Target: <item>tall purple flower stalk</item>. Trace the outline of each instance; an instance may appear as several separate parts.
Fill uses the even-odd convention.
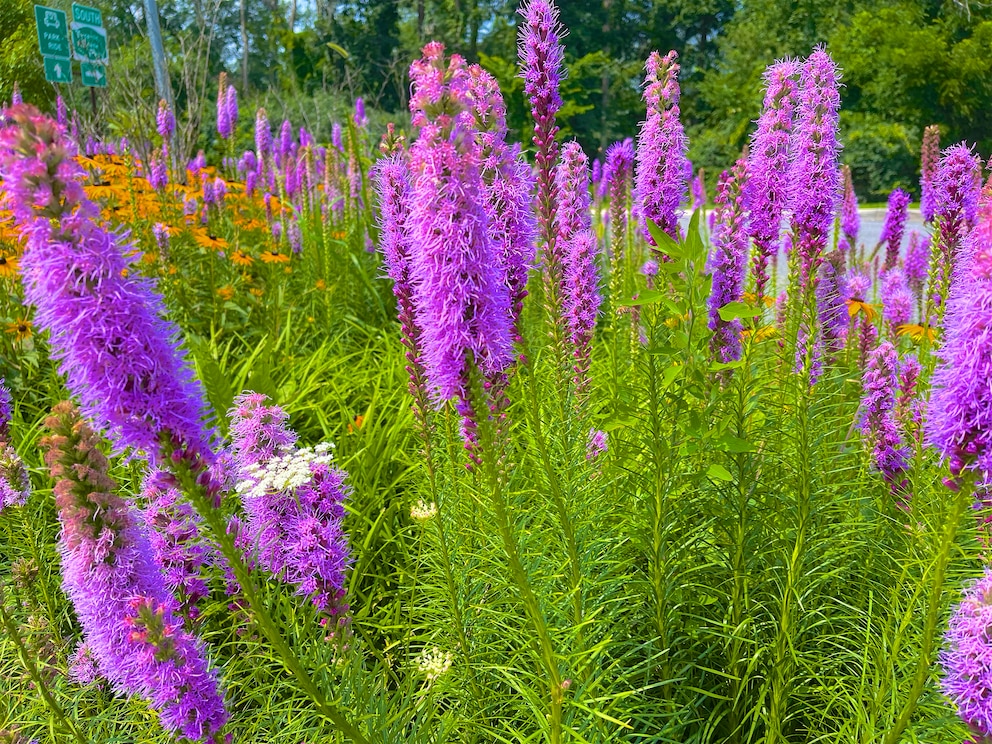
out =
[[[898,187],[889,194],[886,217],[881,235],[879,239],[879,245],[885,244],[886,250],[883,268],[889,269],[895,266],[898,261],[903,236],[908,215],[908,209],[910,201],[910,194]]]
[[[607,184],[610,201],[609,213],[611,245],[615,262],[619,260],[623,252],[624,237],[627,225],[627,216],[635,156],[632,139],[626,139],[621,142],[614,143],[607,149],[604,180]]]
[[[696,170],[696,174],[691,183],[691,200],[690,209],[693,210],[704,208],[707,201],[707,195],[705,183],[705,177],[704,168]]]
[[[412,184],[409,219],[411,244],[416,247],[409,263],[417,325],[420,329],[424,364],[430,388],[437,402],[457,398],[467,402],[470,365],[476,365],[485,376],[503,372],[512,361],[511,302],[498,251],[489,229],[480,159],[481,153],[468,93],[471,82],[464,60],[456,54],[445,64],[442,44],[432,43],[425,46],[423,58],[410,66],[413,89],[410,105],[413,125],[420,133],[410,150]]]
[[[764,72],[765,88],[764,107],[751,140],[748,167],[749,176],[744,193],[745,205],[749,213],[748,232],[754,242],[753,271],[758,302],[765,295],[768,281],[768,264],[778,256],[783,211],[788,199],[789,145],[792,130],[797,91],[798,61],[787,59],[775,63]]]
[[[845,285],[845,255],[838,249],[827,254],[820,268],[819,280],[816,287],[816,296],[825,350],[830,357],[836,354],[842,347],[847,336],[848,322],[847,306],[845,301],[847,289]]]
[[[640,125],[636,153],[636,178],[634,192],[634,209],[646,240],[654,246],[654,240],[647,228],[647,221],[652,220],[673,239],[680,238],[679,207],[686,192],[686,174],[688,142],[680,119],[677,53],[672,51],[663,57],[655,50],[649,55],[646,65],[645,89],[643,96],[646,103],[646,118]]]
[[[299,595],[309,597],[313,605],[345,625],[348,606],[344,601],[346,573],[351,561],[347,538],[342,526],[344,503],[350,492],[344,481],[346,473],[332,466],[331,444],[304,449],[295,446],[296,436],[286,425],[287,415],[280,407],[265,405],[266,395],[248,393],[237,397],[231,413],[232,451],[239,480],[237,487],[246,516],[237,539],[251,559],[280,579],[295,586]]]
[[[10,432],[11,410],[11,398],[9,389],[5,385],[3,378],[0,378],[0,512],[9,507],[23,505],[30,495],[30,480],[26,467],[13,446]]]
[[[904,262],[904,269],[908,285],[917,303],[920,304],[930,268],[931,245],[930,236],[922,236],[915,230],[910,233],[909,242]]]
[[[534,262],[537,225],[532,206],[535,181],[531,168],[523,156],[518,145],[507,145],[506,107],[496,79],[476,64],[468,67],[470,109],[481,147],[481,172],[485,189],[485,203],[490,232],[497,246],[502,268],[509,286],[514,339],[520,341],[519,324],[529,271]]]
[[[940,149],[939,142],[940,138],[939,127],[931,124],[924,129],[921,151],[921,213],[924,221],[928,223],[933,221],[936,212],[935,189],[935,180],[940,159]]]
[[[860,226],[860,220],[858,200],[853,185],[853,181],[850,166],[844,164],[842,168],[843,180],[843,198],[841,208],[841,218],[840,225],[842,234],[839,246],[843,254],[853,253],[857,245],[857,239]]]
[[[861,403],[861,430],[874,465],[896,494],[900,508],[908,508],[905,476],[907,452],[902,444],[895,415],[898,380],[898,359],[895,347],[888,340],[869,353],[863,380],[863,395]]]
[[[954,259],[965,237],[976,221],[981,185],[981,161],[966,144],[961,143],[945,150],[939,164],[934,188],[935,218],[938,222],[937,233],[937,242],[943,255],[953,268]]]
[[[790,204],[792,208],[792,224],[800,274],[800,285],[808,290],[818,270],[827,242],[834,215],[839,187],[839,169],[837,161],[840,149],[837,137],[840,99],[838,88],[839,73],[834,62],[822,47],[817,47],[803,64],[800,77],[799,96],[792,145],[792,157],[788,175]]]
[[[216,122],[217,131],[220,138],[225,140],[230,138],[233,130],[233,123],[230,117],[230,111],[227,104],[227,93],[228,89],[226,73],[221,72],[219,78],[216,112],[217,117]]]
[[[420,333],[416,323],[416,310],[414,305],[412,281],[410,273],[411,249],[409,234],[410,199],[412,188],[409,168],[404,156],[394,155],[378,161],[372,172],[372,178],[379,202],[380,245],[388,277],[393,281],[393,293],[396,298],[401,332],[401,341],[406,349],[407,371],[410,378],[409,389],[414,401],[415,413],[422,425],[427,419],[427,393],[426,374],[421,356]]]
[[[953,608],[944,638],[946,647],[940,652],[940,662],[944,671],[941,687],[944,694],[951,700],[959,716],[974,734],[973,742],[986,742],[992,735],[992,699],[989,695],[988,680],[992,674],[992,643],[989,639],[988,629],[992,624],[992,569],[986,569],[984,575],[966,588],[961,602]]]
[[[708,326],[714,334],[711,340],[711,350],[719,362],[729,362],[739,360],[742,352],[741,339],[742,324],[738,318],[726,322],[720,317],[719,310],[730,302],[739,302],[743,296],[747,267],[748,238],[744,223],[745,217],[742,193],[747,175],[745,160],[739,159],[731,171],[721,174],[717,187],[715,202],[716,219],[712,236],[713,250],[708,262],[712,273],[712,288],[708,303],[709,319]]]
[[[159,102],[158,114],[156,118],[157,132],[167,143],[171,140],[176,128],[176,118],[164,99]]]
[[[553,285],[561,282],[561,248],[555,245],[554,168],[558,159],[558,146],[555,139],[559,129],[556,122],[556,115],[562,104],[559,87],[564,71],[564,48],[560,41],[563,31],[558,21],[558,9],[551,0],[530,0],[520,11],[525,21],[520,28],[519,53],[525,94],[530,105],[534,124],[533,143],[536,149],[537,179],[537,212],[540,235],[544,244],[543,261],[548,281]]]
[[[99,209],[82,194],[83,171],[75,161],[73,145],[65,141],[58,126],[26,106],[7,111],[8,124],[0,133],[0,167],[5,201],[13,209],[16,222],[28,241],[21,268],[26,302],[36,307],[35,324],[48,332],[52,356],[67,379],[68,388],[79,399],[84,415],[113,439],[117,447],[142,450],[153,464],[160,462],[166,450],[185,451],[202,471],[209,454],[211,434],[203,427],[204,395],[177,343],[179,329],[165,318],[164,304],[150,282],[128,268],[123,241],[98,225]]]
[[[899,327],[910,322],[913,309],[913,298],[908,287],[904,270],[894,267],[882,273],[880,294],[883,306],[883,318],[891,340],[896,338]]]
[[[69,403],[60,403],[45,422],[51,434],[43,441],[46,462],[56,483],[55,494],[62,530],[59,540],[64,586],[84,630],[85,640],[102,673],[118,692],[147,698],[158,713],[161,724],[172,733],[199,742],[219,742],[227,716],[215,671],[210,670],[203,643],[185,629],[177,606],[153,560],[148,539],[129,504],[115,493],[116,485],[107,473],[108,465],[95,436]]]
[[[953,277],[945,317],[945,341],[938,354],[940,360],[933,376],[925,434],[927,440],[949,464],[952,477],[958,478],[966,468],[975,472],[979,483],[986,483],[992,473],[992,389],[988,384],[992,361],[992,197],[983,203],[982,218],[970,235],[964,248],[965,256]]]

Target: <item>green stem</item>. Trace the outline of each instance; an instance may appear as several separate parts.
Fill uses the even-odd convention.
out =
[[[33,660],[21,637],[17,626],[7,611],[5,598],[2,585],[0,585],[0,621],[9,637],[17,648],[22,662],[45,702],[58,722],[68,730],[79,744],[88,744],[88,740],[79,731],[52,696],[44,679]]]

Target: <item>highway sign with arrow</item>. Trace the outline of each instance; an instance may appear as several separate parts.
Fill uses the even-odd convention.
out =
[[[72,83],[72,65],[71,61],[49,57],[44,58],[45,75],[46,81],[56,83]]]
[[[107,81],[105,68],[103,64],[98,63],[82,62],[80,66],[82,85],[92,88],[97,87],[107,87]]]

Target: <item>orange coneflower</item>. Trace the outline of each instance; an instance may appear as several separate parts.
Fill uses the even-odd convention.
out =
[[[197,229],[193,231],[195,242],[202,247],[210,249],[220,250],[228,247],[228,242],[223,238],[209,234],[204,229]]]
[[[925,334],[930,342],[934,341],[937,336],[937,329],[934,327],[927,327],[917,324],[904,324],[897,327],[897,334],[901,336],[908,336],[912,339],[917,341],[922,339]]]
[[[315,284],[315,288],[319,291],[322,291],[326,289],[326,282],[322,279],[318,279]]]
[[[13,335],[15,341],[22,341],[31,337],[32,333],[32,323],[22,318],[18,318],[12,322],[7,323],[5,331],[7,333]]]
[[[242,250],[238,249],[231,254],[231,261],[237,266],[249,266],[253,264],[254,260],[253,258]]]
[[[288,255],[280,253],[276,250],[266,250],[261,255],[261,260],[266,263],[287,263],[291,260]]]
[[[229,285],[226,285],[217,289],[217,295],[221,300],[226,301],[232,299],[235,294],[235,291],[233,287]]]
[[[0,279],[12,279],[16,277],[18,273],[18,255],[0,250]]]
[[[260,288],[249,288],[249,293],[258,298],[262,297],[264,293],[264,290]]]

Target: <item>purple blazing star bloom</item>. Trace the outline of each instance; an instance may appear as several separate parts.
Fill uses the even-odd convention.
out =
[[[213,741],[228,719],[215,671],[209,668],[203,643],[183,627],[183,619],[153,560],[152,549],[131,505],[115,493],[116,483],[107,475],[108,462],[99,449],[97,438],[68,402],[57,405],[46,423],[51,433],[43,442],[51,475],[56,481],[55,494],[62,529],[59,540],[64,586],[84,630],[85,640],[102,673],[118,692],[147,698],[158,712],[161,725],[172,733],[199,742]]]
[[[886,250],[883,268],[889,269],[895,266],[898,260],[907,217],[910,200],[910,196],[906,191],[897,188],[889,194],[886,217],[878,245],[886,244]]]
[[[27,107],[7,112],[8,125],[0,131],[0,170],[7,202],[14,206],[15,218],[28,243],[21,266],[26,302],[36,307],[36,325],[49,332],[50,353],[67,379],[67,387],[80,401],[85,416],[113,439],[117,447],[143,450],[153,464],[163,456],[163,435],[172,438],[171,446],[209,457],[211,433],[204,428],[205,397],[177,342],[180,330],[165,318],[165,309],[152,284],[135,272],[124,271],[130,266],[122,240],[98,225],[99,210],[82,192],[83,171],[74,158],[74,149],[54,123]]]
[[[907,509],[904,474],[907,466],[907,453],[901,441],[895,416],[898,360],[896,350],[892,343],[886,341],[869,353],[863,380],[864,391],[861,403],[861,429],[866,445],[872,456],[874,466],[899,496],[899,506]]]
[[[356,127],[363,128],[368,124],[368,119],[366,115],[364,99],[361,96],[355,99],[355,110],[353,119]]]
[[[908,284],[917,302],[920,302],[930,268],[931,252],[931,242],[929,236],[922,236],[915,230],[910,233],[909,243],[904,261],[904,270]]]
[[[708,261],[713,280],[711,293],[708,301],[709,319],[708,326],[714,333],[711,342],[711,351],[719,362],[730,362],[740,359],[742,351],[740,335],[743,328],[739,319],[725,321],[720,317],[719,310],[729,303],[742,301],[747,268],[748,238],[744,223],[745,219],[742,193],[747,175],[745,160],[739,159],[730,173],[724,172],[718,181],[714,212],[717,216],[712,237],[713,250]]]
[[[984,575],[966,588],[961,602],[953,608],[944,638],[945,647],[940,654],[940,662],[944,672],[941,687],[944,694],[951,700],[959,716],[975,735],[978,741],[987,741],[992,734],[992,702],[987,681],[992,675],[992,644],[988,636],[988,629],[992,624],[992,569],[986,569]]]
[[[913,307],[913,298],[908,287],[904,271],[895,267],[883,272],[881,276],[881,285],[880,294],[883,306],[883,319],[887,326],[890,338],[895,339],[899,326],[909,323],[911,319]]]
[[[841,231],[842,235],[840,247],[843,253],[847,254],[855,249],[857,245],[857,239],[860,226],[860,216],[858,210],[858,200],[854,190],[851,169],[846,163],[842,168],[844,189],[843,199],[841,209]]]
[[[824,345],[829,356],[836,354],[843,345],[848,329],[848,315],[845,300],[846,291],[844,268],[845,258],[843,253],[838,249],[827,254],[820,270],[819,281],[816,287],[816,296]]]
[[[837,161],[840,149],[837,137],[840,99],[838,89],[839,73],[835,64],[824,48],[818,46],[803,64],[800,78],[799,95],[793,139],[791,165],[788,176],[793,229],[799,260],[801,286],[809,288],[821,262],[834,216],[839,188],[839,169]]]
[[[627,216],[631,179],[633,171],[635,156],[633,141],[628,138],[609,147],[606,153],[606,163],[604,181],[607,184],[610,196],[610,227],[611,243],[615,261],[621,256],[627,223]]]
[[[456,54],[445,64],[442,44],[432,43],[424,47],[423,58],[410,66],[413,89],[410,105],[413,125],[420,133],[410,149],[412,188],[409,221],[413,252],[410,265],[417,325],[420,329],[424,364],[432,393],[437,401],[467,398],[469,364],[477,365],[486,376],[504,371],[512,359],[511,301],[497,246],[490,235],[480,161],[482,153],[474,123],[469,93],[471,79],[463,59]]]
[[[176,128],[176,120],[174,115],[165,100],[160,100],[156,119],[157,131],[160,136],[167,142],[171,140]]]
[[[234,124],[230,117],[230,111],[228,107],[228,90],[226,73],[220,73],[217,102],[217,131],[220,138],[225,140],[230,138],[232,133]]]
[[[634,192],[634,210],[641,224],[642,234],[652,246],[654,241],[647,228],[647,220],[652,220],[674,240],[680,237],[679,219],[680,215],[679,207],[685,195],[687,182],[686,174],[688,142],[680,119],[677,53],[672,51],[663,57],[656,51],[650,54],[647,61],[644,96],[647,108],[646,119],[642,122],[638,136],[636,155],[636,180]]]
[[[587,444],[587,452],[586,457],[587,461],[593,461],[599,458],[603,454],[608,451],[608,437],[607,432],[595,429],[590,429]]]
[[[765,293],[768,280],[768,264],[778,256],[782,216],[788,197],[789,147],[797,95],[797,77],[800,67],[798,61],[788,59],[777,62],[764,72],[765,87],[764,108],[751,139],[748,168],[749,175],[744,194],[745,204],[749,212],[748,232],[754,241],[753,272],[755,279],[755,289],[759,303]]]

